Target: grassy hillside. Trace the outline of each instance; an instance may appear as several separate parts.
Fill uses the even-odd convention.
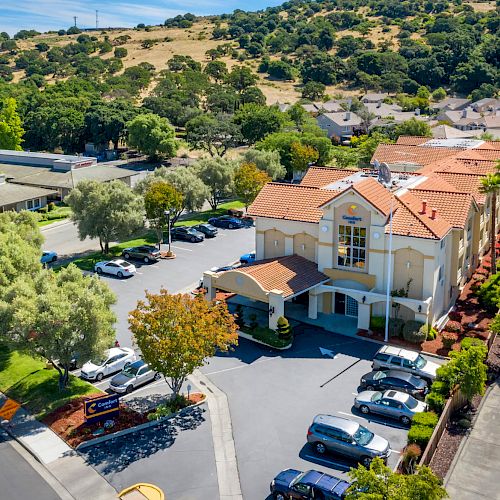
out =
[[[294,102],[300,98],[301,83],[299,77],[293,81],[276,79],[257,71],[262,61],[262,54],[251,56],[241,48],[236,37],[227,36],[217,39],[213,35],[214,29],[226,29],[231,22],[231,16],[199,18],[188,28],[183,28],[160,26],[149,26],[144,29],[129,29],[88,31],[84,33],[99,42],[110,41],[114,51],[116,39],[126,37],[126,41],[118,46],[127,50],[127,55],[121,59],[124,67],[114,74],[120,75],[126,69],[144,62],[154,65],[156,75],[167,68],[167,61],[174,55],[190,55],[195,61],[205,64],[210,60],[205,53],[209,50],[215,49],[222,44],[227,44],[233,51],[233,55],[222,55],[218,59],[224,62],[229,69],[238,64],[245,64],[259,77],[258,86],[264,94],[268,104],[279,102]],[[373,50],[389,49],[395,51],[399,50],[401,32],[405,25],[397,19],[389,25],[385,16],[375,15],[367,5],[355,6],[366,2],[348,2],[352,11],[363,18],[362,29],[357,26],[347,28],[337,27],[334,31],[335,41],[350,36],[373,44]],[[8,61],[8,65],[14,70],[12,82],[18,82],[26,77],[26,71],[15,66],[16,57],[24,51],[33,51],[41,43],[45,43],[50,47],[63,47],[71,43],[75,43],[79,35],[67,35],[43,34],[24,40],[18,40],[16,50],[11,53],[0,52],[0,65]],[[316,18],[326,18],[334,12],[334,7],[327,7],[311,15],[305,11],[306,7],[295,8],[300,13],[304,13],[304,19],[299,18],[298,23],[316,23]],[[347,94],[359,94],[359,90],[342,82],[334,85],[326,84],[326,93],[330,95],[340,92]],[[462,2],[479,14],[490,12],[495,9],[495,1],[484,2]],[[269,52],[266,56],[272,61],[284,56],[293,63],[297,58],[297,53],[286,51]],[[97,51],[90,55],[107,60],[113,59],[113,51],[102,54]],[[440,16],[447,13],[452,16],[460,15],[451,2]],[[408,34],[411,40],[422,41],[422,28]],[[155,80],[146,88],[141,90],[140,97],[150,95],[155,85]],[[65,75],[49,75],[44,78],[49,82],[66,79]],[[292,9],[288,8],[279,12],[279,16],[283,19],[291,18]],[[335,46],[322,52],[335,56],[339,49]],[[415,20],[412,15],[403,19],[407,23]],[[145,43],[151,42],[152,47],[144,48]]]

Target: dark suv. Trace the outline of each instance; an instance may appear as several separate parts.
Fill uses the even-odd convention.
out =
[[[189,241],[193,243],[198,242],[203,242],[205,237],[204,234],[191,227],[183,226],[180,226],[172,228],[171,233],[171,237],[172,239]]]
[[[397,370],[379,370],[367,373],[361,377],[360,386],[362,389],[379,391],[391,390],[395,390],[404,392],[418,398],[422,398],[428,393],[428,387],[426,381],[410,373]]]
[[[151,261],[157,262],[160,258],[160,251],[156,247],[149,245],[140,246],[127,248],[123,250],[122,255],[125,259],[135,259],[142,260],[147,263]]]
[[[312,470],[306,472],[302,472],[294,469],[287,469],[280,472],[272,481],[270,487],[274,500],[305,499],[338,500],[343,499],[350,484],[348,482],[318,471]]]

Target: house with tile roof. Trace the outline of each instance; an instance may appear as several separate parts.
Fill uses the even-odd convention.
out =
[[[317,116],[316,120],[319,127],[326,132],[327,136],[339,142],[348,141],[354,134],[362,129],[362,120],[356,113],[349,111],[341,111],[343,112],[322,113]]]
[[[383,183],[374,171],[318,167],[310,167],[299,185],[272,182],[265,186],[249,209],[249,214],[255,218],[256,232],[256,262],[226,271],[204,273],[204,284],[209,298],[213,298],[217,289],[232,292],[253,301],[266,303],[269,310],[269,327],[275,329],[279,316],[286,316],[291,303],[302,303],[309,322],[321,320],[326,329],[344,318],[356,322],[358,329],[369,329],[371,316],[384,316],[388,279],[390,290],[408,289],[408,297],[390,297],[392,305],[397,304],[399,317],[435,324],[443,320],[478,263],[487,242],[488,200],[479,192],[476,180],[482,176],[475,173],[440,172],[392,173],[390,182]]]

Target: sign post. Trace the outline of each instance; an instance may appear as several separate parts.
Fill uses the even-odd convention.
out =
[[[102,420],[107,420],[117,416],[119,413],[119,396],[116,394],[112,394],[88,400],[84,402],[84,415],[87,423],[90,424]]]

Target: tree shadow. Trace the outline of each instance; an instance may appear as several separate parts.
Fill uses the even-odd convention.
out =
[[[149,428],[126,436],[126,438],[118,437],[88,448],[81,454],[91,466],[95,467],[104,475],[121,472],[134,462],[150,457],[160,451],[171,448],[180,432],[198,428],[205,420],[204,413],[207,409],[200,407],[190,408],[170,419],[159,423]]]

